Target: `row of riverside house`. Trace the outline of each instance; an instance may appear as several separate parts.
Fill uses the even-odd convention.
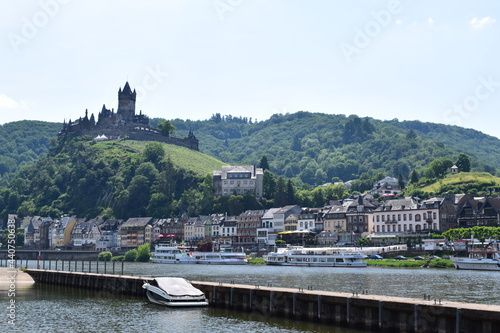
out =
[[[340,201],[333,201],[320,208],[305,208],[295,205],[263,210],[248,210],[237,216],[229,216],[225,214],[214,214],[205,216],[189,217],[185,215],[177,218],[158,219],[151,217],[140,217],[124,220],[95,218],[88,220],[72,216],[66,216],[59,219],[46,218],[37,216],[18,219],[16,215],[8,215],[9,223],[16,223],[16,226],[24,228],[25,239],[24,244],[26,248],[57,249],[55,248],[105,251],[110,250],[125,250],[134,248],[145,243],[153,244],[159,240],[169,240],[191,245],[208,240],[216,244],[216,248],[250,251],[273,249],[277,240],[288,240],[300,238],[308,244],[321,245],[343,245],[353,243],[361,237],[368,237],[375,245],[403,243],[409,238],[425,236],[432,230],[442,232],[452,228],[480,226],[499,226],[500,197],[475,197],[465,194],[449,194],[444,197],[425,200],[411,197],[379,201],[368,195]]]

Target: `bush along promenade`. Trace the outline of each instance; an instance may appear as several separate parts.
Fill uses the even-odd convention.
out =
[[[118,256],[113,257],[111,252],[107,251],[99,253],[98,258],[99,261],[116,261],[139,262],[149,262],[151,254],[150,246],[147,242],[136,249],[132,249],[127,251],[124,255]]]

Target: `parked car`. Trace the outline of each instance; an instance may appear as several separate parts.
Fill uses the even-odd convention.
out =
[[[414,260],[425,260],[425,258],[421,256],[416,256],[415,255]]]
[[[369,259],[377,259],[375,260],[383,259],[383,257],[377,254],[373,254],[369,256]]]
[[[393,259],[398,260],[406,260],[408,259],[404,256],[400,255],[397,256]]]
[[[436,255],[432,255],[428,257],[430,258],[428,259],[440,259],[442,258]]]

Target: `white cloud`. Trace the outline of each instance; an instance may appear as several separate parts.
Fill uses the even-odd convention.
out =
[[[428,18],[428,21],[429,25],[433,25],[434,23],[434,22],[433,18],[429,17],[431,18]]]
[[[474,29],[481,29],[488,25],[491,25],[496,22],[496,19],[490,16],[487,16],[483,18],[475,17],[470,20],[469,23]]]
[[[26,103],[24,101],[18,102],[4,94],[0,94],[0,109],[8,109],[25,108],[27,107]]]
[[[402,24],[403,22],[403,20],[399,19],[397,21],[396,19],[396,24]]]

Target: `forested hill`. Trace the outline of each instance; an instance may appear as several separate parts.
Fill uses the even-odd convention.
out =
[[[5,185],[5,181],[13,176],[22,166],[32,164],[39,158],[48,152],[51,139],[56,137],[63,124],[38,121],[30,121],[24,120],[0,125],[0,186]]]
[[[291,178],[295,177],[305,183],[316,185],[336,179],[345,181],[359,178],[363,173],[372,175],[382,173],[396,177],[401,173],[406,180],[413,168],[423,175],[431,161],[442,158],[448,158],[455,161],[460,153],[466,153],[471,159],[473,171],[484,171],[496,174],[495,166],[500,164],[500,140],[475,130],[454,126],[414,121],[382,121],[370,118],[359,118],[355,116],[333,115],[305,112],[299,112],[291,114],[275,114],[268,120],[254,123],[248,118],[238,118],[216,114],[210,120],[200,121],[181,120],[177,119],[172,121],[177,130],[177,135],[185,135],[191,129],[200,140],[200,149],[205,153],[230,164],[258,164],[263,155],[267,156],[272,171],[278,175]]]
[[[254,122],[249,118],[215,115],[211,119],[202,121],[171,120],[177,130],[174,136],[183,137],[192,129],[200,141],[200,150],[226,163],[235,164],[258,164],[263,155],[267,156],[271,170],[278,175],[296,179],[312,185],[325,183],[337,178],[344,181],[358,178],[365,173],[372,175],[383,173],[397,177],[401,173],[406,180],[413,168],[423,175],[427,166],[435,159],[446,157],[455,161],[459,153],[464,153],[471,157],[473,171],[484,171],[496,174],[495,166],[500,164],[500,140],[477,131],[454,126],[414,121],[382,121],[370,118],[303,112],[290,114],[276,114],[266,121]],[[21,166],[31,164],[48,151],[51,139],[56,137],[62,124],[34,121],[19,121],[0,126],[0,186],[13,176]],[[151,123],[155,127],[160,119],[152,119]]]

